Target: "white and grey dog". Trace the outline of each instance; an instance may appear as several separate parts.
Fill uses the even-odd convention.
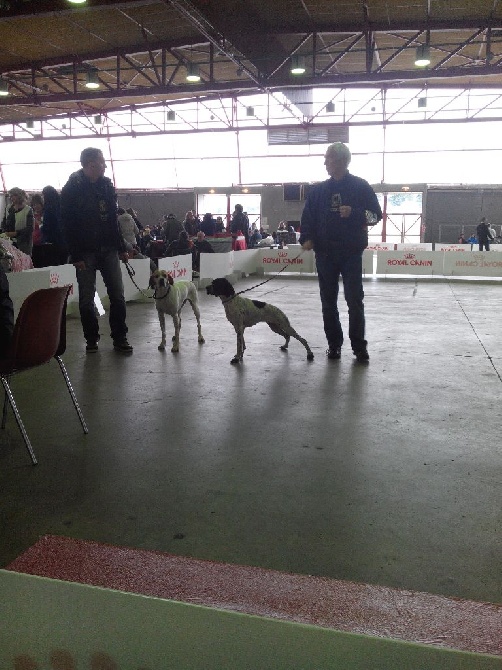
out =
[[[232,284],[225,278],[216,278],[206,289],[208,295],[213,295],[220,298],[223,304],[228,321],[233,325],[237,335],[237,353],[231,361],[232,365],[242,361],[245,348],[244,333],[245,328],[255,325],[261,322],[267,323],[273,332],[285,337],[285,343],[281,346],[281,350],[286,351],[291,337],[295,338],[307,349],[307,360],[313,360],[314,356],[306,340],[301,337],[292,327],[287,317],[281,310],[274,306],[260,301],[248,299],[235,294]]]
[[[172,277],[166,270],[157,270],[151,275],[149,284],[154,290],[154,297],[158,314],[162,337],[161,343],[158,347],[160,352],[166,349],[166,337],[165,314],[172,316],[174,325],[175,333],[172,339],[172,346],[171,350],[174,354],[179,351],[179,339],[181,324],[181,311],[186,302],[190,303],[197,321],[198,337],[198,343],[205,343],[201,329],[197,290],[194,284],[189,281],[174,282]]]

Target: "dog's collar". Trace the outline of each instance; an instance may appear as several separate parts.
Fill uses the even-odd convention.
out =
[[[166,291],[164,295],[162,296],[158,296],[157,293],[157,288],[155,288],[153,296],[154,299],[158,299],[161,300],[165,298],[169,294],[171,286],[169,284],[166,288]]]

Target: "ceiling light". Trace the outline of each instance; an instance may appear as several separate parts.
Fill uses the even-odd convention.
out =
[[[427,98],[425,97],[420,97],[422,98],[418,98],[418,106],[419,108],[423,108],[427,107]]]
[[[301,55],[296,54],[291,57],[291,66],[290,70],[291,74],[298,75],[304,74],[306,69],[305,66],[305,57]]]
[[[102,116],[100,115],[95,115],[94,118],[94,123],[97,125],[101,125],[102,123]]]
[[[34,123],[33,119],[28,119],[26,123],[26,128],[29,129],[33,129],[34,127]]]
[[[415,66],[420,67],[425,67],[431,64],[430,54],[430,47],[428,44],[424,44],[417,47],[416,52],[415,62]]]
[[[175,111],[173,110],[168,110],[166,114],[166,117],[167,121],[175,121],[175,116],[176,118]]]
[[[196,83],[200,82],[201,79],[198,65],[190,62],[187,66],[187,71],[186,80],[189,82]]]
[[[85,4],[87,0],[66,0],[71,4]]]
[[[0,96],[8,96],[9,94],[8,82],[4,80],[0,80]]]
[[[98,71],[96,70],[89,70],[87,73],[87,81],[85,85],[87,89],[96,89],[100,88],[100,85],[98,77]]]
[[[329,102],[328,102],[325,108],[327,113],[334,113],[335,109],[335,106],[333,102],[331,101]]]
[[[254,116],[254,107],[250,106],[249,105],[246,109],[246,114],[249,118],[250,117]]]

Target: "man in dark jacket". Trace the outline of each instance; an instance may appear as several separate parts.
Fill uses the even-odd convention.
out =
[[[7,277],[4,268],[0,262],[0,358],[4,357],[8,349],[11,340],[14,324],[14,315],[13,304],[9,294],[9,286]]]
[[[243,211],[243,206],[240,204],[236,204],[231,220],[230,229],[232,236],[237,236],[240,231],[245,238],[246,243],[246,247],[249,247],[249,220],[247,215]]]
[[[101,272],[107,291],[110,302],[109,320],[114,349],[122,353],[131,353],[133,349],[127,340],[126,309],[121,271],[119,259],[126,262],[128,257],[117,221],[117,198],[112,182],[104,176],[106,165],[102,152],[95,148],[87,148],[82,151],[80,158],[82,169],[72,174],[61,192],[61,216],[71,259],[76,269],[77,280],[79,289],[79,306],[84,335],[87,343],[86,352],[92,353],[97,351],[100,335],[94,300],[96,288],[96,270]]]
[[[301,221],[300,243],[305,250],[314,249],[320,289],[324,328],[328,344],[327,356],[331,359],[340,359],[343,336],[337,304],[340,274],[343,279],[344,291],[349,313],[349,336],[354,354],[359,362],[369,361],[365,337],[364,294],[362,280],[362,253],[368,242],[367,226],[376,224],[382,217],[381,209],[374,191],[366,181],[347,172],[351,157],[348,146],[336,142],[328,147],[325,157],[325,167],[331,178],[310,188]]]
[[[479,252],[484,250],[489,251],[490,249],[490,242],[494,239],[492,234],[491,234],[489,225],[487,221],[486,217],[483,217],[480,222],[476,229],[479,245]]]

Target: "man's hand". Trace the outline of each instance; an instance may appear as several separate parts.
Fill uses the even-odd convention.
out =
[[[312,240],[306,240],[302,245],[302,249],[305,250],[311,250],[313,249],[313,245]]]
[[[351,206],[347,205],[341,205],[339,209],[340,217],[343,218],[348,218],[351,214],[352,209]]]
[[[129,256],[128,252],[123,252],[119,253],[119,258],[122,262],[127,263],[129,259]]]
[[[84,261],[78,261],[73,263],[74,267],[78,270],[84,270],[86,269],[86,265]]]

